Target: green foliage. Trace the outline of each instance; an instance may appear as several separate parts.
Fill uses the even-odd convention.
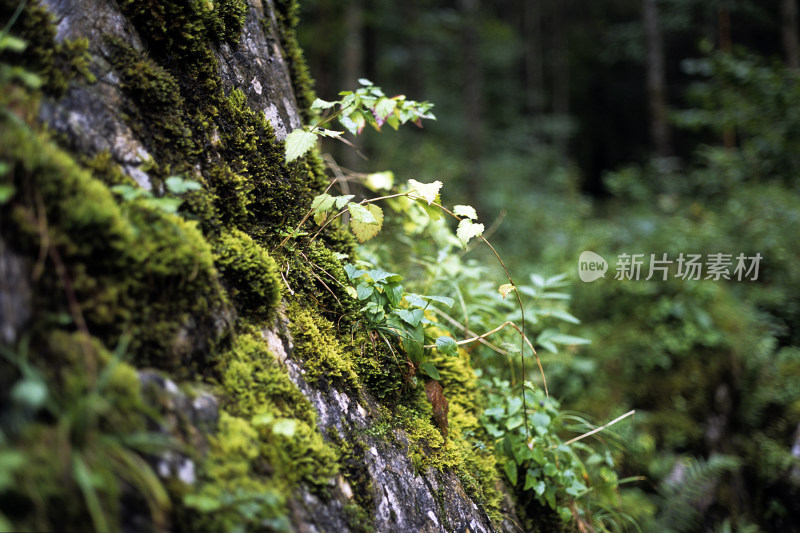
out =
[[[527,506],[533,500],[554,512],[565,522],[573,522],[580,527],[597,527],[601,530],[606,530],[592,515],[600,510],[607,511],[615,506],[618,481],[614,461],[609,450],[596,449],[581,443],[568,444],[557,435],[566,422],[572,418],[560,410],[558,402],[529,387],[524,393],[528,395],[528,405],[536,406],[525,413],[521,396],[513,392],[508,382],[495,378],[483,384],[489,391],[487,408],[483,411],[482,421],[488,433],[493,439],[506,476]],[[526,416],[535,434],[529,439],[525,431],[524,420]]]
[[[367,124],[379,131],[384,123],[396,130],[402,124],[411,121],[421,126],[421,119],[436,119],[429,111],[432,107],[431,103],[408,100],[402,95],[387,97],[381,89],[365,79],[358,79],[362,86],[354,91],[343,91],[338,94],[344,98],[334,101],[325,101],[317,98],[311,105],[310,109],[320,111],[338,108],[329,116],[304,129],[298,129],[291,132],[286,138],[286,162],[291,162],[307,153],[313,147],[320,136],[338,138],[344,132],[325,129],[320,127],[336,118],[342,126],[354,136],[361,134]]]
[[[110,354],[96,338],[54,330],[32,344],[24,337],[15,350],[0,345],[4,375],[17,377],[10,394],[11,403],[0,422],[0,456],[5,474],[0,481],[4,489],[0,498],[0,520],[9,530],[24,529],[48,530],[58,528],[105,531],[120,531],[122,526],[118,499],[126,486],[145,502],[154,527],[164,527],[170,504],[166,491],[148,463],[140,456],[141,452],[158,453],[171,444],[163,436],[146,431],[149,415],[141,400],[138,376],[134,368],[121,361],[126,345],[120,344],[116,353]],[[45,360],[49,366],[38,367]]]
[[[362,270],[349,263],[345,267],[348,277],[355,287],[354,296],[365,305],[360,309],[366,321],[366,328],[384,336],[389,335],[399,339],[412,367],[437,380],[440,376],[435,366],[430,360],[430,349],[425,346],[435,339],[425,331],[425,324],[433,324],[424,316],[431,302],[435,302],[449,309],[455,302],[449,297],[430,295],[424,296],[405,292],[401,283],[404,279],[397,274],[378,270]],[[448,337],[440,338],[436,341],[436,349],[447,355],[456,356],[454,341]]]
[[[800,75],[796,70],[774,62],[769,63],[756,55],[739,52],[731,54],[715,51],[704,58],[684,61],[683,66],[687,73],[701,77],[691,88],[688,96],[695,107],[675,113],[676,123],[689,130],[709,129],[717,134],[724,131],[737,132],[738,148],[733,154],[723,155],[718,148],[708,148],[704,156],[709,159],[728,157],[727,171],[717,177],[718,186],[731,187],[742,181],[778,180],[793,187],[800,172],[800,162],[794,155],[800,146],[800,109],[795,103],[800,95]]]

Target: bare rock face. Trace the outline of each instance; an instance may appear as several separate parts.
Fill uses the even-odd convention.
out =
[[[268,256],[253,240],[266,234],[260,214],[270,209],[300,210],[295,204],[309,199],[292,197],[295,185],[314,191],[315,183],[291,182],[292,176],[274,150],[290,131],[302,124],[274,0],[250,0],[239,23],[220,20],[215,41],[195,51],[196,36],[186,30],[215,22],[191,19],[200,0],[132,2],[128,0],[40,0],[54,17],[57,43],[85,38],[92,80],[69,84],[63,95],[42,99],[38,117],[77,161],[106,157],[143,189],[159,195],[167,172],[176,166],[203,179],[218,195],[205,226],[210,236],[176,221],[166,228],[180,227],[185,238],[209,239],[196,252],[219,259],[217,233],[243,228],[254,236],[237,236],[231,241],[258,250],[247,257]],[[338,455],[338,472],[321,489],[298,481],[286,502],[286,519],[261,524],[260,530],[289,529],[301,532],[343,532],[350,531],[415,532],[512,530],[510,523],[494,524],[483,507],[469,496],[458,476],[447,467],[418,467],[409,455],[410,435],[396,426],[376,431],[382,408],[369,392],[319,385],[308,379],[303,359],[293,355],[294,345],[284,317],[271,326],[260,329],[265,345],[316,412],[316,437],[347,451]],[[171,452],[151,457],[152,469],[170,486],[199,484],[203,461],[220,430],[223,408],[230,408],[225,390],[187,396],[183,389],[192,385],[172,375],[165,363],[157,370],[137,369],[143,396],[162,415],[157,430],[175,437],[191,452]],[[235,306],[241,316],[249,310],[240,304],[242,291],[264,279],[226,280],[223,267],[208,263],[204,269],[212,282],[219,271],[223,287],[240,287],[214,304],[193,292],[186,303],[214,316],[196,320],[199,311],[179,309],[180,334],[164,345],[182,344],[189,360],[214,361],[217,354],[204,353],[234,345]],[[31,314],[31,288],[21,272],[33,263],[6,247],[0,234],[0,273],[5,284],[0,287],[0,334],[7,345],[17,341]],[[137,287],[108,292],[107,307],[112,308],[121,293],[133,301],[141,297],[165,305],[197,276],[198,264],[178,265],[155,265],[169,274],[157,279],[143,272],[141,286],[156,293],[136,293]],[[123,531],[170,529],[168,520],[155,523],[141,510],[121,509]],[[186,514],[198,508],[212,514],[223,497],[211,492],[198,499],[172,502]],[[67,271],[93,275],[93,262],[101,260],[90,252],[65,258]],[[250,448],[229,446],[264,477],[275,473],[266,461],[254,459]],[[231,118],[217,119],[215,106],[221,102],[249,121],[249,130]],[[243,413],[231,427],[254,442],[258,435]],[[121,220],[125,216],[105,191],[109,216]],[[222,203],[220,191],[238,195],[243,208]],[[210,94],[217,100],[201,115],[195,112]],[[226,486],[248,486],[247,479],[233,480],[224,471]],[[80,286],[95,290],[105,271]],[[234,9],[245,5],[235,0],[215,3]],[[91,310],[80,290],[73,298]],[[88,313],[88,333],[99,330]],[[261,194],[270,187],[286,197]],[[265,118],[271,129],[256,130]],[[98,339],[111,352],[115,344]],[[145,268],[152,268],[146,258],[140,258]],[[162,18],[143,12],[144,6]],[[217,454],[229,450],[219,444]],[[146,360],[159,367],[160,359]],[[111,326],[107,338],[116,338]]]

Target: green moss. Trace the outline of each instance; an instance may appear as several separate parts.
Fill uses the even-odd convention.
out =
[[[285,507],[286,493],[282,485],[265,471],[260,460],[258,433],[247,420],[229,415],[224,410],[221,414],[217,435],[210,437],[210,450],[199,471],[199,482],[184,497],[175,514],[178,529],[188,531],[230,531],[255,529],[288,530]]]
[[[310,403],[291,381],[285,369],[267,349],[266,342],[260,334],[254,331],[249,333],[239,335],[229,351],[225,352],[219,357],[218,372],[224,393],[226,409],[234,415],[250,418],[257,414],[267,412],[279,417],[290,417],[312,426],[315,422],[315,413]]]
[[[118,38],[109,37],[105,40],[111,51],[111,62],[120,79],[120,87],[127,98],[123,107],[128,123],[150,152],[163,164],[170,164],[177,168],[190,166],[200,150],[193,138],[185,116],[185,104],[178,84],[170,73],[150,59],[146,53],[137,51]]]
[[[87,39],[67,40],[60,43],[55,42],[56,31],[53,16],[41,4],[39,0],[28,0],[18,19],[12,27],[10,33],[25,40],[28,46],[21,52],[3,51],[0,55],[0,61],[12,65],[19,65],[36,74],[42,79],[43,85],[42,89],[48,94],[57,97],[63,96],[72,80],[78,79],[92,82],[94,78],[88,69],[89,57],[87,53],[88,43]],[[16,0],[0,0],[0,20],[9,21],[20,3]]]
[[[249,419],[259,435],[261,454],[283,478],[293,484],[303,481],[320,486],[325,485],[338,469],[335,451],[326,443],[316,428],[316,414],[310,403],[290,380],[286,370],[268,351],[265,340],[256,331],[238,336],[230,351],[220,357],[219,366],[220,381],[224,392],[225,404],[231,413]]]
[[[349,388],[356,391],[360,389],[360,383],[349,353],[336,337],[333,325],[325,319],[296,304],[289,306],[287,314],[290,321],[290,329],[295,345],[294,357],[301,361],[308,381],[322,387],[332,383]]]
[[[241,316],[256,321],[266,321],[273,316],[275,309],[280,302],[282,285],[275,262],[263,248],[253,241],[251,237],[242,231],[234,229],[222,234],[214,245],[214,260],[232,299]]]
[[[25,256],[41,259],[30,267],[38,269],[40,276],[34,290],[33,323],[46,328],[48,323],[61,317],[85,321],[90,331],[108,346],[115,346],[124,332],[132,333],[131,351],[135,362],[181,373],[203,369],[206,355],[224,332],[220,327],[220,315],[224,316],[227,298],[219,283],[210,247],[194,223],[134,202],[121,207],[103,184],[47,139],[14,121],[4,120],[0,132],[0,159],[8,162],[10,170],[4,177],[18,192],[2,212],[2,236]]]

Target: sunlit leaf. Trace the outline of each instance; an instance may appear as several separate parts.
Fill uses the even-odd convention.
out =
[[[500,286],[498,289],[499,294],[505,299],[508,294],[512,291],[515,290],[515,286],[511,283],[507,283]]]
[[[465,217],[473,220],[477,220],[477,213],[475,209],[471,206],[467,205],[457,205],[453,207],[453,212],[455,215]]]
[[[469,219],[462,219],[458,226],[456,234],[463,247],[466,249],[467,244],[472,237],[480,236],[484,230],[484,225],[471,222]]]
[[[383,213],[380,207],[371,203],[364,206],[358,204],[348,203],[351,215],[350,226],[353,233],[359,242],[363,243],[372,238],[380,232],[383,222]],[[356,211],[358,215],[353,215],[353,206],[357,206]],[[366,220],[371,219],[371,222]]]
[[[328,109],[336,105],[339,101],[327,101],[317,98],[311,105],[311,109]]]
[[[408,182],[411,191],[410,191],[423,198],[429,205],[435,201],[443,184],[438,180],[431,183],[422,183],[410,178]]]
[[[289,163],[304,155],[315,146],[318,138],[317,134],[301,129],[297,129],[288,134],[285,141],[285,146],[286,162]]]

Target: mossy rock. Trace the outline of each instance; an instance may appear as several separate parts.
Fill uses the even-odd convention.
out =
[[[214,262],[240,315],[254,321],[264,323],[274,316],[275,310],[280,302],[282,286],[276,263],[268,253],[246,233],[235,228],[222,234],[214,244]]]
[[[10,119],[4,119],[0,128],[0,158],[9,164],[9,171],[1,179],[17,191],[2,212],[2,233],[7,242],[28,257],[40,259],[30,267],[39,274],[34,287],[34,324],[47,328],[54,321],[84,322],[91,332],[109,346],[116,346],[124,333],[132,335],[130,350],[134,362],[184,374],[204,370],[208,353],[225,332],[224,325],[229,315],[227,296],[220,285],[210,246],[194,223],[139,202],[119,204],[107,187],[44,136]]]

